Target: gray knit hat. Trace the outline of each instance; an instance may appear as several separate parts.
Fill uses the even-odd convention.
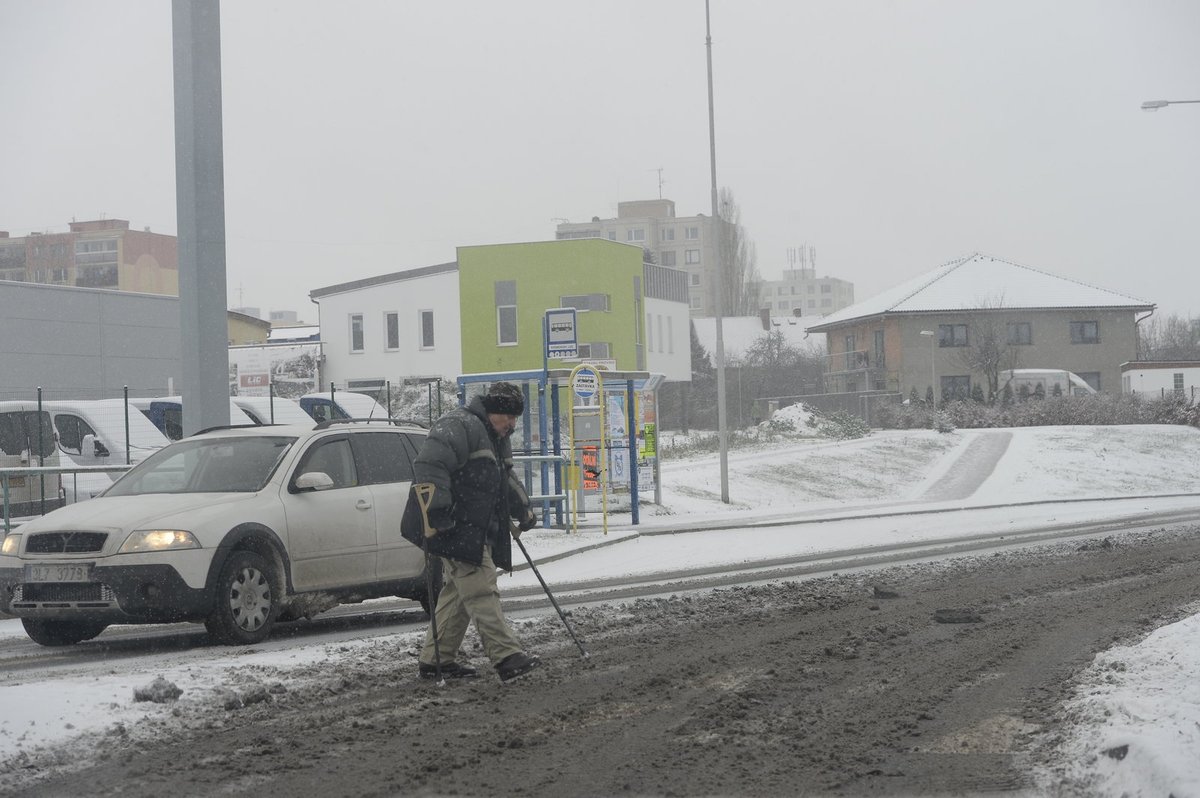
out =
[[[524,397],[519,387],[513,383],[500,381],[491,384],[487,392],[481,399],[486,412],[517,416],[522,414],[524,409]]]

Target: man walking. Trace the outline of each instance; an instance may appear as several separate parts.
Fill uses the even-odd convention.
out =
[[[474,667],[458,660],[459,648],[470,623],[474,623],[486,653],[501,680],[507,682],[540,666],[540,658],[526,654],[502,613],[497,585],[497,568],[512,570],[510,519],[518,523],[514,536],[536,524],[526,491],[513,474],[510,437],[525,407],[521,389],[509,382],[496,382],[482,395],[436,420],[414,462],[415,482],[435,485],[426,514],[436,532],[432,538],[423,538],[422,523],[404,523],[401,530],[407,539],[442,557],[444,584],[435,610],[438,639],[429,630],[419,660],[419,677],[435,678],[439,659],[442,677],[469,678],[479,675]]]

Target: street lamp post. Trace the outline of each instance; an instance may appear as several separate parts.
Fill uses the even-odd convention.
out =
[[[932,406],[937,407],[936,369],[935,362],[935,355],[936,335],[934,331],[930,330],[921,330],[920,335],[930,337],[931,345],[931,389],[934,398]]]
[[[1200,100],[1178,100],[1174,101],[1160,100],[1153,100],[1151,101],[1144,101],[1141,105],[1141,109],[1145,111],[1155,111],[1170,105],[1183,104],[1200,103]]]

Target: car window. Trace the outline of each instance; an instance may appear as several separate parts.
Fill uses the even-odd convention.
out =
[[[384,432],[362,432],[351,436],[359,477],[362,484],[378,484],[413,481],[413,469],[403,434]]]
[[[308,473],[319,472],[327,474],[333,481],[335,488],[351,487],[359,484],[353,456],[349,442],[345,437],[336,439],[319,441],[310,448],[296,472],[297,476]]]
[[[426,435],[405,434],[404,437],[411,457],[415,459],[426,439]]]
[[[294,441],[295,437],[275,436],[188,439],[165,447],[131,470],[109,488],[107,496],[151,493],[255,492],[263,488]]]
[[[8,455],[19,455],[24,451],[28,451],[34,456],[49,457],[55,453],[55,437],[49,413],[44,411],[13,411],[0,414],[0,451]]]
[[[72,414],[59,414],[54,417],[54,424],[58,432],[60,447],[65,451],[81,452],[83,438],[88,435],[96,435],[95,431],[79,416]]]

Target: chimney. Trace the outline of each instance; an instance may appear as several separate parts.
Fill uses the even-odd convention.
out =
[[[771,307],[765,307],[760,309],[759,313],[762,327],[765,331],[769,331],[771,328],[771,323],[770,319],[771,311]]]

